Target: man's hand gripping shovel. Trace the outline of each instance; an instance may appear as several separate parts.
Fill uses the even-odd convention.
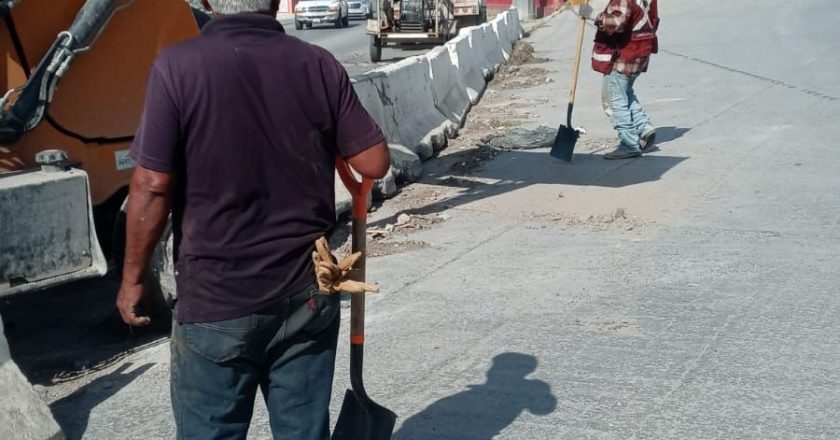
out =
[[[365,278],[367,197],[372,187],[372,180],[365,178],[358,182],[349,166],[342,158],[336,157],[336,166],[340,177],[352,196],[352,256],[338,264],[338,271],[347,271],[350,279],[345,281],[348,285],[344,286],[340,284],[333,286],[338,290],[345,290],[351,292],[350,353],[350,373],[352,390],[347,390],[331,440],[390,440],[396,420],[396,414],[371,400],[366,393],[363,382],[364,330],[365,308],[365,290],[371,291],[373,286],[364,284]],[[325,241],[317,247],[327,246]],[[322,274],[318,274],[320,286]],[[355,262],[355,268],[350,270]]]

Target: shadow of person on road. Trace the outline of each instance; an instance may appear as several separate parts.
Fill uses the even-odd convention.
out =
[[[114,304],[114,296],[120,286],[120,276],[113,269],[107,276],[57,286],[46,291],[44,295],[22,295],[3,300],[0,306],[12,355],[21,370],[33,384],[49,385],[54,377],[69,372],[107,368],[124,353],[135,350],[139,347],[162,342],[168,337],[171,324],[171,317],[153,316],[151,325],[139,328],[131,328],[123,322]]]
[[[555,410],[557,402],[551,391],[549,384],[540,380],[525,378],[537,370],[538,361],[534,356],[518,353],[504,353],[495,357],[492,365],[487,374],[487,382],[479,385],[469,385],[467,390],[437,401],[421,412],[409,418],[393,436],[393,440],[461,440],[465,439],[478,440],[490,440],[515,421],[525,411],[541,416],[548,415]]]
[[[98,378],[69,395],[51,404],[50,408],[54,417],[64,432],[68,440],[81,439],[86,432],[91,410],[111,397],[152,367],[155,364],[149,363],[140,366],[126,373],[131,367],[131,362],[121,366],[113,372]]]
[[[656,145],[664,144],[669,142],[680,138],[686,133],[692,129],[688,128],[685,128],[670,126],[666,126],[662,127],[657,127],[656,132]]]

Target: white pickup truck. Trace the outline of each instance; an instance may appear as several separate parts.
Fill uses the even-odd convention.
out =
[[[301,0],[295,8],[295,27],[298,31],[305,27],[311,29],[313,25],[322,24],[333,24],[336,28],[349,27],[349,8],[346,0]]]

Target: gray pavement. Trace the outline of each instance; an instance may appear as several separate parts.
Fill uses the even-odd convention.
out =
[[[348,28],[337,29],[331,24],[317,25],[311,29],[296,30],[292,21],[283,18],[281,21],[287,33],[298,38],[329,50],[339,61],[343,63],[351,76],[357,75],[384,65],[412,56],[422,54],[430,49],[426,47],[418,47],[414,49],[385,47],[382,52],[382,61],[378,63],[371,63],[369,59],[369,46],[370,36],[365,33],[365,20],[351,20]]]
[[[428,176],[403,194],[435,193],[412,213],[445,214],[448,220],[409,236],[421,249],[371,259],[368,278],[380,282],[382,293],[369,297],[366,378],[369,395],[400,415],[394,439],[840,439],[840,352],[837,348],[840,274],[840,203],[837,167],[840,53],[834,50],[840,12],[827,1],[765,1],[759,9],[751,2],[731,2],[722,7],[698,0],[662,4],[661,50],[636,90],[660,130],[659,150],[638,159],[607,163],[600,156],[614,135],[600,109],[599,77],[583,66],[574,121],[588,130],[572,166],[554,161],[542,150],[502,153],[474,174],[452,176],[443,159],[427,164]],[[53,400],[52,410],[71,438],[98,439],[172,438],[173,424],[168,405],[168,348],[165,342],[133,354]],[[532,34],[536,55],[552,59],[541,65],[557,81],[530,88],[487,91],[527,105],[535,117],[529,125],[563,122],[577,20],[563,13]],[[332,414],[336,416],[347,381],[346,324],[342,333]],[[269,439],[264,408],[259,404],[250,438]],[[370,219],[375,225],[391,221],[396,209],[387,203]]]

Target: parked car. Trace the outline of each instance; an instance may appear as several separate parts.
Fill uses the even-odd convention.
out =
[[[346,0],[300,0],[295,9],[295,28],[299,30],[305,27],[310,28],[314,25],[319,24],[330,23],[339,28],[349,26],[349,7]]]
[[[349,15],[351,19],[368,19],[373,18],[372,10],[370,4],[370,0],[350,0],[349,5]]]

